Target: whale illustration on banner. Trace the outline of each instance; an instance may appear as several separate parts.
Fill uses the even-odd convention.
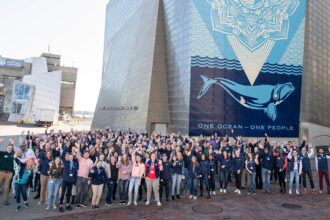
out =
[[[286,83],[282,84],[270,85],[260,85],[250,86],[242,85],[227,79],[221,78],[216,78],[212,79],[205,76],[201,74],[201,77],[204,83],[197,97],[197,100],[201,98],[213,84],[217,84],[223,88],[239,103],[245,107],[250,109],[259,110],[263,110],[266,115],[274,121],[277,116],[277,111],[276,106],[286,100],[295,89],[295,88],[291,82]]]

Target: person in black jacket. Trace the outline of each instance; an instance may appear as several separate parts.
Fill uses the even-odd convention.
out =
[[[93,194],[92,199],[92,209],[100,208],[99,207],[99,202],[102,194],[104,183],[109,183],[109,181],[104,168],[102,166],[102,161],[98,161],[96,165],[96,166],[93,167],[88,175],[91,180]]]
[[[261,152],[260,154],[262,174],[262,179],[263,193],[271,193],[270,190],[270,178],[271,172],[273,169],[273,156],[269,153],[269,149],[268,148],[264,148],[260,143],[259,147],[261,148],[260,151]],[[276,172],[278,175],[278,168]]]
[[[208,194],[207,199],[210,199],[210,189],[209,185],[210,173],[210,169],[209,162],[210,161],[206,160],[206,156],[203,154],[201,157],[200,165],[201,169],[201,173],[202,177],[200,179],[200,197],[204,196],[203,195],[203,183],[205,184]]]
[[[62,153],[62,160],[64,168],[63,170],[62,183],[62,187],[60,199],[59,208],[59,212],[64,212],[63,205],[63,201],[66,194],[66,210],[72,210],[72,208],[70,205],[70,199],[73,185],[76,183],[77,177],[78,164],[71,153],[67,153],[69,152],[65,150]]]
[[[217,158],[215,158],[214,159],[213,154],[209,154],[208,157],[209,161],[208,159],[209,164],[210,174],[209,184],[210,190],[214,196],[215,194],[216,196],[215,187],[215,179],[217,163]]]
[[[198,178],[202,177],[201,176],[201,169],[196,156],[192,156],[191,161],[188,165],[188,173],[190,180],[190,194],[189,198],[192,199],[197,200],[197,190]]]
[[[159,191],[160,195],[160,200],[162,199],[163,189],[164,187],[165,189],[166,197],[166,201],[169,201],[169,187],[171,176],[171,164],[167,159],[167,154],[164,153],[162,156],[162,159],[163,169],[160,173],[160,187]]]

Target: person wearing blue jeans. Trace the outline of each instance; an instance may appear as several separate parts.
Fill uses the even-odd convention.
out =
[[[265,169],[267,168],[262,168],[262,176],[263,188],[263,192],[266,193],[270,193],[270,178],[271,170]]]
[[[248,194],[254,193],[252,194],[255,195],[256,189],[255,177],[256,175],[256,165],[260,164],[259,163],[258,160],[258,155],[256,155],[256,158],[254,158],[252,153],[250,151],[248,154],[248,158],[245,163],[246,163],[246,169],[248,174],[249,184],[249,189]]]
[[[113,203],[112,202],[111,200],[113,196],[114,190],[117,185],[117,180],[115,179],[110,179],[108,185],[107,183],[108,187],[108,190],[106,198],[106,205],[109,206]]]
[[[53,163],[48,172],[50,176],[47,187],[48,188],[48,192],[47,205],[46,209],[49,209],[52,204],[54,210],[55,208],[56,210],[56,203],[58,195],[60,184],[61,186],[61,182],[63,171],[63,169],[61,165],[61,161],[60,157],[56,157]]]
[[[201,173],[201,169],[199,164],[197,161],[196,155],[195,157],[194,155],[188,165],[188,173],[190,180],[190,194],[189,198],[192,199],[197,200],[197,190],[198,178],[199,178]]]
[[[56,210],[56,202],[58,195],[59,190],[61,183],[61,178],[50,178],[48,182],[48,193],[47,204],[47,208],[45,209],[49,209],[52,204],[54,210],[55,208]]]
[[[189,191],[190,187],[190,179],[188,173],[188,168],[184,168],[184,176],[183,183],[184,191],[187,192]]]
[[[126,200],[126,197],[128,189],[128,185],[129,181],[127,180],[119,180],[119,186],[120,190],[119,193],[120,201],[122,201]]]
[[[273,161],[272,157],[269,153],[269,151],[267,147],[265,149],[264,147],[261,143],[259,146],[260,150],[261,164],[262,170],[261,168],[262,180],[263,193],[269,193],[270,195],[270,181],[271,171],[273,168]]]
[[[26,192],[26,188],[27,182],[29,178],[33,171],[33,167],[34,161],[31,159],[26,161],[26,163],[22,163],[17,157],[17,153],[15,153],[14,156],[15,161],[19,168],[20,169],[15,170],[15,174],[13,178],[15,185],[15,189],[16,197],[17,207],[16,211],[20,211],[21,204],[20,203],[20,195],[22,194],[23,199],[25,208],[26,208],[30,207],[28,205]]]
[[[132,155],[132,160],[133,166],[129,184],[129,189],[128,194],[129,192],[128,199],[128,206],[131,204],[132,200],[132,192],[134,187],[134,204],[136,207],[137,203],[138,194],[139,188],[140,183],[141,185],[141,180],[145,172],[145,166],[143,162],[142,161],[142,156],[141,158],[140,154],[136,154],[136,153],[138,149],[135,149]]]
[[[295,178],[296,184],[296,194],[299,194],[299,175],[303,174],[302,173],[302,160],[300,156],[298,156],[298,151],[291,148],[291,149],[287,157],[290,161],[289,165],[290,175],[289,190],[289,194],[292,194],[292,189],[293,181]]]
[[[227,151],[223,151],[221,155],[219,155],[220,167],[220,193],[224,192],[225,194],[226,192],[226,188],[228,184],[229,168],[230,166],[231,168],[231,160],[228,156],[228,155]]]
[[[177,153],[178,154],[173,156],[172,169],[173,173],[172,178],[172,186],[171,188],[172,200],[175,200],[174,195],[175,197],[175,188],[176,190],[176,198],[179,199],[180,199],[180,186],[183,175],[183,164],[184,166],[183,158],[181,152],[177,152]]]
[[[130,205],[132,201],[132,193],[134,187],[134,201],[136,204],[138,196],[138,191],[139,187],[140,177],[135,177],[131,176],[129,184],[129,188],[128,190],[129,194],[128,197],[128,205]]]

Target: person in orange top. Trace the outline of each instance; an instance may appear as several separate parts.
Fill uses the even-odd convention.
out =
[[[273,155],[277,157],[276,160],[276,169],[278,169],[279,182],[280,188],[280,192],[282,193],[286,193],[286,189],[285,178],[287,163],[287,158],[285,154],[283,149],[281,148],[279,153],[273,153]]]

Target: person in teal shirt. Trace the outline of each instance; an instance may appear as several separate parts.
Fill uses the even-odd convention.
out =
[[[33,173],[34,163],[35,162],[34,158],[26,159],[24,163],[18,158],[17,157],[17,153],[15,153],[14,156],[15,161],[17,166],[15,170],[15,174],[14,178],[15,188],[16,197],[17,207],[16,211],[20,211],[21,206],[20,201],[20,196],[22,195],[24,203],[24,207],[26,208],[30,207],[28,205],[26,191],[26,184],[29,178],[29,176]]]

